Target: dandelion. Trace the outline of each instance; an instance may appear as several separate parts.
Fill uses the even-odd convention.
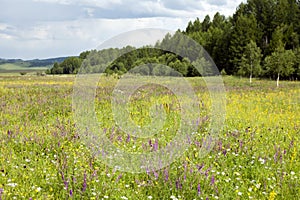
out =
[[[273,191],[270,193],[269,200],[274,200],[277,194],[275,194],[277,193]]]

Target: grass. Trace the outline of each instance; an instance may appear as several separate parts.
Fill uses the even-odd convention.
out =
[[[142,173],[132,173],[119,171],[108,166],[94,156],[82,140],[84,136],[78,134],[72,108],[72,100],[74,76],[0,76],[0,180],[0,199],[139,199],[287,199],[300,199],[299,179],[300,175],[299,149],[300,135],[300,82],[281,82],[279,89],[274,81],[257,80],[250,86],[247,79],[232,77],[223,77],[226,88],[226,121],[214,148],[206,157],[199,157],[203,137],[208,134],[210,110],[210,98],[201,78],[188,78],[189,82],[194,88],[201,104],[201,112],[199,116],[203,121],[198,128],[188,150],[175,162],[159,171],[146,171]],[[138,138],[130,137],[116,126],[111,105],[111,94],[118,80],[111,77],[103,77],[99,83],[95,100],[95,111],[101,128],[105,129],[108,140],[117,147],[132,153],[158,151],[171,142],[177,129],[180,118],[176,97],[163,88],[159,88],[156,94],[151,86],[139,89],[132,97],[129,106],[132,121],[142,126],[151,123],[151,114],[148,108],[158,103],[158,111],[166,112],[166,121],[157,133],[147,138]]]
[[[3,64],[0,64],[0,73],[16,73],[25,72],[27,73],[39,71],[43,71],[47,70],[47,69],[52,66],[40,67],[30,67],[29,64],[23,63],[7,63]]]

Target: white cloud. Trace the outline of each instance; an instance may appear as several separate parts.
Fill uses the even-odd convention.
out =
[[[171,30],[185,29],[189,20],[194,20],[197,16],[202,20],[207,13],[212,17],[217,11],[226,16],[232,15],[236,8],[243,0],[188,0],[184,1],[180,0],[77,0],[1,0],[0,15],[0,57],[9,58],[38,58],[69,55],[76,55],[82,51],[89,49],[95,48],[104,41],[123,32],[137,29],[150,28],[159,28]]]

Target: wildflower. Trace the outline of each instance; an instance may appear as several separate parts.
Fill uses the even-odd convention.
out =
[[[127,134],[127,137],[126,142],[129,143],[130,141],[130,134]]]
[[[34,191],[39,192],[41,191],[41,188],[39,187]]]
[[[260,164],[264,164],[265,162],[265,160],[261,158],[260,157],[258,161],[262,163]]]
[[[169,174],[167,169],[165,169],[164,171],[165,179],[166,183],[167,182],[169,178]]]
[[[242,194],[242,192],[238,192],[238,195],[241,196]]]
[[[211,179],[211,184],[214,185],[215,181],[215,179],[214,174]]]
[[[104,196],[105,199],[108,199],[110,197],[108,196]]]
[[[116,182],[117,182],[122,178],[122,174],[120,174],[117,178]]]
[[[176,182],[176,187],[177,191],[178,189],[182,189],[182,183],[181,185],[179,178]]]
[[[200,185],[199,183],[197,187],[198,195],[202,194],[201,193],[201,190]]]
[[[87,179],[86,174],[87,173],[84,173],[84,180],[82,190],[83,192],[86,191],[87,186],[86,177]]]
[[[277,194],[275,194],[277,193],[273,191],[270,193],[269,200],[274,200]]]
[[[128,198],[124,196],[122,196],[121,199],[126,200],[128,200]]]
[[[153,146],[154,151],[157,151],[158,149],[158,141],[159,140],[155,139],[155,142]]]
[[[19,184],[15,183],[8,183],[7,186],[14,187],[15,187]]]
[[[148,196],[148,199],[152,199],[153,197],[152,196]]]
[[[173,194],[170,198],[173,200],[178,200]]]
[[[293,171],[291,171],[291,175],[295,175],[295,172]]]

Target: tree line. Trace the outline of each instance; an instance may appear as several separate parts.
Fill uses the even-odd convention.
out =
[[[151,47],[145,47],[137,49],[129,46],[121,49],[107,49],[99,51],[94,50],[81,53],[79,57],[72,57],[67,59],[63,62],[54,64],[54,66],[48,73],[56,74],[65,73],[77,73],[81,65],[84,64],[86,70],[90,72],[99,72],[104,66],[99,65],[107,64],[109,67],[105,69],[104,73],[115,73],[122,74],[131,70],[136,66],[146,64],[139,69],[139,73],[146,74],[156,74],[159,69],[150,63],[158,63],[166,65],[176,70],[184,76],[214,75],[218,72],[212,71],[207,71],[202,67],[203,71],[199,70],[201,66],[205,66],[202,61],[196,60],[192,60],[186,57],[181,57],[169,51],[161,50],[164,45],[171,45],[182,51],[192,52],[192,49],[187,49],[184,39],[178,38],[181,33],[191,38],[201,45],[209,54],[222,74],[245,76],[249,77],[251,83],[252,77],[267,77],[275,79],[288,79],[292,80],[300,78],[300,0],[249,0],[245,3],[241,3],[237,8],[235,13],[231,16],[227,18],[223,15],[217,12],[212,19],[207,15],[201,22],[199,18],[189,22],[185,30],[179,30],[173,35],[168,34],[162,41],[158,41],[154,47],[159,49],[154,49]],[[159,72],[159,74],[172,75],[172,69],[171,71]],[[118,58],[110,63],[105,63],[110,58]],[[88,54],[90,59],[84,60]],[[195,64],[200,66],[195,70]],[[119,58],[118,55],[124,55]],[[88,66],[94,66],[89,69]]]

